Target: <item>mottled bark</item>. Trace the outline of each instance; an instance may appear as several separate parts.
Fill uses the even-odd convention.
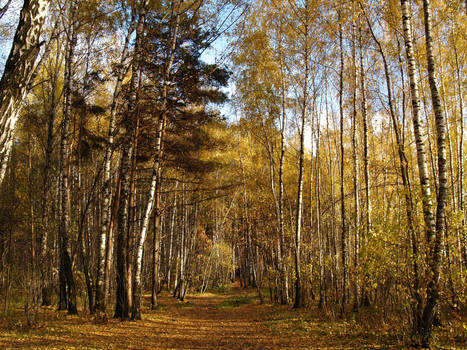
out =
[[[102,193],[103,199],[102,224],[101,229],[99,234],[98,247],[95,298],[95,310],[105,311],[106,306],[105,299],[105,267],[106,257],[107,239],[111,214],[111,170],[112,157],[114,145],[114,139],[118,99],[120,95],[122,83],[126,72],[125,64],[128,54],[129,41],[134,29],[134,19],[132,18],[125,40],[119,65],[117,69],[117,79],[114,90],[109,120],[109,125],[107,143],[104,160],[103,183]]]
[[[424,140],[420,118],[420,101],[417,82],[416,81],[414,52],[412,35],[411,30],[411,18],[407,0],[401,0],[402,18],[406,51],[409,78],[411,95],[412,112],[414,135],[416,143],[417,159],[421,189],[423,210],[425,225],[425,231],[427,240],[431,240],[435,230],[435,221],[433,211],[433,206],[431,198],[431,190],[428,173]]]
[[[308,1],[306,1],[304,8],[304,17],[302,20],[303,29],[302,27],[303,41],[304,45],[302,53],[304,68],[304,72],[302,92],[300,107],[301,117],[300,144],[299,155],[299,173],[297,195],[297,202],[295,222],[295,254],[294,258],[295,270],[295,295],[294,308],[301,308],[305,306],[305,297],[301,279],[301,236],[302,222],[303,200],[304,165],[304,136],[306,120],[308,111],[307,111],[309,95],[309,79],[310,69],[309,65],[310,51],[309,43],[310,25],[310,17],[311,15]]]
[[[430,245],[436,229],[431,198],[431,190],[429,180],[426,160],[425,147],[422,136],[420,120],[420,105],[418,89],[415,74],[415,64],[413,44],[411,29],[411,18],[407,0],[401,0],[402,20],[405,43],[412,104],[412,113],[414,133],[416,144],[418,165],[424,218],[426,239]],[[414,315],[415,324],[414,329],[416,335],[420,336],[422,345],[428,341],[431,335],[432,317],[428,317],[423,321],[425,310],[422,315],[418,313]],[[429,283],[430,284],[435,276],[431,276]],[[428,264],[432,260],[428,256]]]
[[[393,99],[391,85],[391,80],[389,68],[384,50],[379,40],[376,36],[369,20],[362,5],[360,4],[362,9],[369,29],[373,39],[377,45],[378,49],[383,61],[387,93],[387,97],[391,120],[395,136],[398,153],[403,189],[407,219],[408,236],[411,242],[413,266],[413,274],[412,295],[414,302],[412,307],[414,312],[415,318],[418,319],[421,312],[422,302],[422,297],[420,293],[420,281],[419,256],[419,238],[414,223],[414,212],[412,194],[410,183],[408,163],[404,148],[404,141],[402,137],[400,128]],[[415,323],[417,324],[420,322],[416,320]]]
[[[446,136],[446,120],[443,115],[441,102],[435,78],[435,64],[433,50],[433,45],[431,15],[431,5],[429,0],[423,0],[423,8],[425,24],[425,31],[426,53],[428,73],[432,104],[435,117],[436,126],[437,146],[438,184],[438,190],[436,196],[437,202],[435,231],[433,236],[427,236],[427,241],[429,245],[429,253],[427,262],[429,266],[429,280],[427,288],[427,300],[422,317],[421,328],[422,344],[427,347],[431,339],[431,334],[437,306],[439,301],[440,287],[439,283],[440,277],[441,255],[442,240],[444,235],[445,225],[445,216],[447,192],[448,192],[447,177]]]
[[[29,87],[29,83],[34,70],[34,66],[40,47],[40,37],[43,24],[51,1],[49,0],[24,0],[23,7],[20,14],[20,18],[13,41],[12,48],[5,64],[4,72],[0,81],[0,183],[2,182],[6,172],[6,169],[10,155],[16,123],[21,109],[21,104],[26,96]]]

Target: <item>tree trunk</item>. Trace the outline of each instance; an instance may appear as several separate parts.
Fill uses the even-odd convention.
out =
[[[61,208],[59,228],[60,258],[60,267],[63,269],[62,274],[61,293],[62,298],[66,294],[66,300],[68,313],[73,314],[77,314],[76,303],[76,289],[72,271],[71,254],[69,251],[68,233],[69,229],[69,188],[70,184],[69,179],[69,143],[72,100],[73,66],[74,50],[77,43],[77,35],[75,15],[76,15],[76,5],[74,2],[70,7],[69,19],[72,23],[68,29],[68,45],[65,60],[64,97],[63,115],[60,154],[60,172],[61,184],[60,186]],[[66,279],[66,290],[64,291],[65,284],[63,283]]]
[[[170,53],[168,59],[165,63],[164,71],[161,114],[158,119],[156,130],[156,140],[154,148],[154,158],[149,196],[142,222],[140,235],[136,244],[136,257],[134,269],[133,292],[132,319],[141,319],[140,305],[141,303],[141,285],[142,263],[143,251],[144,243],[146,239],[149,222],[155,202],[156,190],[160,188],[161,159],[163,152],[163,139],[166,120],[168,96],[168,91],[169,77],[174,58],[180,19],[180,10],[181,0],[175,14],[175,21],[170,46]],[[160,214],[158,211],[156,214],[160,219]]]
[[[433,207],[431,199],[431,190],[428,175],[425,147],[422,135],[420,120],[420,105],[418,89],[415,74],[415,64],[413,44],[411,29],[411,18],[407,0],[401,0],[402,20],[406,50],[407,61],[412,103],[412,113],[414,133],[416,143],[417,155],[417,159],[421,189],[421,193],[425,227],[425,233],[427,238],[427,242],[431,242],[433,236],[435,231],[435,221],[433,211]],[[423,344],[427,335],[431,336],[431,323],[427,329],[428,323],[421,321],[421,315],[416,315],[415,319],[414,330],[422,339],[419,339]],[[427,326],[422,326],[423,322]]]
[[[123,151],[120,171],[121,183],[119,206],[117,218],[118,223],[117,246],[117,285],[116,304],[114,318],[129,319],[128,273],[127,268],[127,241],[126,237],[129,226],[129,209],[131,157],[133,153],[135,130],[135,124],[137,112],[137,92],[139,81],[139,72],[142,58],[141,51],[147,10],[149,1],[147,0],[142,0],[139,9],[139,16],[136,28],[135,46],[132,64],[132,72],[131,76],[128,109],[124,116],[124,121],[127,125],[127,129],[123,146]]]
[[[358,149],[357,140],[357,92],[358,84],[357,61],[357,50],[356,25],[353,23],[353,58],[353,108],[352,131],[352,146],[354,174],[353,178],[354,196],[354,254],[354,299],[353,310],[358,312],[359,304],[360,287],[359,280],[359,260],[360,238],[360,215],[359,184],[359,161],[357,149]]]
[[[436,124],[437,146],[438,176],[439,184],[437,194],[436,222],[434,235],[427,236],[427,242],[429,246],[428,264],[429,268],[429,280],[427,288],[427,302],[423,311],[421,326],[422,345],[428,346],[430,341],[433,323],[439,299],[440,288],[439,284],[441,259],[441,249],[445,226],[445,215],[446,199],[448,190],[447,183],[447,177],[446,136],[446,120],[443,115],[440,98],[435,78],[435,64],[433,52],[433,42],[431,30],[432,26],[431,19],[431,6],[429,0],[423,0],[423,6],[425,26],[426,53],[428,72],[428,77],[432,101]]]
[[[340,60],[339,83],[339,99],[340,121],[340,180],[341,211],[341,252],[342,274],[342,284],[341,315],[344,314],[346,302],[347,276],[347,249],[346,242],[347,238],[346,215],[345,203],[344,180],[344,140],[343,136],[344,132],[344,117],[343,94],[343,79],[344,69],[343,36],[342,27],[340,27],[339,32]],[[341,16],[340,9],[339,11],[339,19]]]
[[[408,232],[408,236],[411,242],[413,258],[413,275],[412,296],[414,300],[413,311],[415,322],[418,326],[422,305],[422,297],[420,293],[420,272],[418,258],[419,260],[419,240],[417,232],[414,225],[414,212],[412,196],[412,191],[410,185],[408,162],[405,153],[404,144],[394,106],[392,95],[391,82],[389,68],[383,48],[380,42],[377,38],[373,30],[369,20],[362,5],[361,6],[370,32],[377,46],[383,61],[385,75],[387,94],[388,104],[397,146],[400,164],[401,176],[404,192],[407,220]]]
[[[295,221],[296,225],[295,230],[295,295],[294,308],[301,308],[305,306],[305,298],[301,278],[301,264],[300,260],[301,256],[301,234],[302,222],[303,192],[304,170],[304,134],[307,115],[308,99],[308,82],[310,70],[309,63],[309,28],[310,10],[308,1],[306,1],[304,11],[306,17],[302,20],[303,28],[303,32],[304,46],[303,50],[304,70],[303,94],[301,104],[301,122],[300,139],[299,162],[299,172],[297,196],[297,209]]]
[[[107,237],[108,233],[112,207],[111,202],[111,167],[114,144],[114,138],[118,99],[120,95],[122,83],[125,75],[125,62],[128,56],[128,49],[130,38],[133,32],[134,26],[134,18],[132,18],[130,24],[128,32],[126,36],[121,58],[117,73],[117,79],[114,90],[112,103],[109,120],[109,124],[107,144],[105,152],[103,178],[103,185],[102,192],[103,200],[102,223],[98,239],[96,283],[95,300],[95,309],[104,312],[106,308],[105,297],[105,267],[106,259]]]
[[[161,181],[161,167],[159,167],[158,174],[155,203],[154,224],[154,230],[152,246],[152,275],[151,298],[151,309],[155,310],[158,306],[157,295],[159,291],[159,269],[160,263],[161,233],[162,229],[161,224],[160,199]]]
[[[41,202],[42,208],[42,229],[40,250],[39,255],[41,278],[42,302],[42,306],[50,306],[52,303],[52,254],[49,249],[48,220],[49,211],[48,213],[47,195],[52,184],[50,179],[51,159],[53,150],[54,126],[58,104],[57,97],[58,82],[60,71],[60,63],[61,51],[57,48],[54,71],[50,85],[51,89],[50,104],[50,108],[48,112],[47,133],[47,137],[45,153],[45,159],[42,185],[43,185]],[[59,39],[56,44],[59,46]]]
[[[460,121],[460,128],[459,132],[460,136],[460,140],[458,148],[458,169],[457,173],[458,191],[458,204],[459,210],[463,215],[460,227],[460,233],[461,247],[460,252],[465,269],[467,266],[467,248],[466,241],[467,243],[466,228],[466,219],[467,213],[464,212],[465,204],[463,184],[464,180],[464,151],[463,147],[464,141],[464,106],[462,84],[461,69],[459,62],[457,47],[455,42],[454,27],[452,30],[453,45],[456,67],[456,75],[457,77],[456,82],[458,92]],[[466,9],[467,7],[467,0],[466,2]]]
[[[174,242],[175,220],[177,213],[177,197],[178,181],[176,181],[175,183],[174,192],[175,190],[174,197],[173,207],[172,211],[171,220],[169,231],[170,229],[169,238],[169,249],[167,265],[167,290],[169,290],[171,286],[172,276],[172,268],[173,264],[172,262],[173,258]]]
[[[361,28],[359,28],[360,64],[360,79],[361,87],[360,95],[361,93],[363,132],[363,156],[364,170],[365,192],[365,228],[364,235],[362,238],[362,249],[364,254],[366,247],[366,242],[369,236],[371,229],[371,212],[370,189],[369,164],[368,118],[366,95],[366,81],[363,56],[364,58]],[[362,294],[362,303],[366,306],[370,306],[369,293],[369,274],[365,273]]]
[[[30,81],[34,68],[34,64],[40,49],[40,37],[43,24],[51,1],[49,0],[24,0],[23,6],[20,14],[20,18],[13,41],[12,48],[5,64],[4,72],[0,81],[0,183],[3,182],[13,142],[13,138],[17,120],[21,108],[21,104],[26,96]]]

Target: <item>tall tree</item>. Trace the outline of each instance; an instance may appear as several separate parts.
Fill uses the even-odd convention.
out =
[[[443,114],[439,93],[435,78],[435,72],[436,68],[433,51],[432,24],[431,13],[431,5],[429,0],[423,0],[423,8],[425,27],[425,41],[428,75],[432,104],[435,117],[437,141],[438,189],[436,196],[437,202],[435,232],[427,231],[428,254],[427,261],[429,269],[427,292],[427,301],[423,312],[420,331],[422,339],[422,346],[429,346],[431,338],[432,328],[439,299],[440,293],[440,281],[441,249],[445,226],[445,221],[446,201],[448,189],[446,149],[446,120]]]
[[[69,6],[69,13],[66,33],[67,35],[67,49],[65,57],[63,117],[61,128],[60,159],[59,177],[60,179],[60,211],[59,234],[60,268],[59,266],[60,282],[60,303],[59,308],[64,308],[65,306],[70,314],[77,314],[76,299],[76,288],[73,276],[71,256],[69,249],[69,232],[70,212],[69,200],[70,182],[69,151],[70,128],[72,108],[73,68],[75,48],[77,44],[77,24],[76,20],[77,2],[73,1]]]
[[[300,106],[301,122],[299,134],[300,138],[299,159],[299,171],[297,195],[297,202],[295,224],[295,295],[294,308],[301,308],[305,306],[305,298],[301,276],[301,239],[302,223],[303,201],[304,164],[304,153],[305,151],[304,136],[308,110],[309,96],[310,54],[311,54],[310,41],[310,29],[312,12],[312,6],[309,1],[305,1],[303,8],[298,6],[293,6],[294,11],[299,15],[299,37],[302,41],[303,47],[301,51],[301,57],[304,63],[303,78],[301,89],[301,95],[299,101]]]
[[[103,201],[102,222],[101,231],[99,235],[96,279],[95,306],[96,310],[105,311],[105,275],[106,253],[108,243],[107,239],[110,231],[111,207],[111,170],[112,156],[114,149],[114,139],[116,128],[116,121],[118,101],[121,92],[123,80],[126,72],[126,62],[128,57],[128,53],[130,38],[134,31],[134,12],[132,8],[132,17],[130,21],[128,30],[123,47],[120,61],[116,73],[117,79],[115,84],[109,119],[109,124],[107,144],[104,161],[103,180],[103,190],[102,188]]]
[[[172,25],[171,31],[171,35],[166,49],[167,59],[164,65],[163,79],[162,84],[162,104],[160,108],[161,112],[157,119],[156,128],[156,140],[154,148],[154,156],[152,170],[151,182],[148,199],[142,222],[141,229],[136,246],[136,259],[134,267],[133,295],[132,314],[132,319],[141,319],[140,305],[141,301],[141,282],[142,266],[143,248],[146,237],[150,219],[155,202],[156,189],[159,187],[158,180],[160,180],[160,168],[161,164],[160,159],[163,140],[163,130],[166,122],[168,91],[168,85],[170,82],[170,74],[174,59],[178,33],[180,22],[182,0],[178,0],[176,3],[172,1],[171,18]]]
[[[342,316],[344,314],[346,302],[347,278],[347,232],[346,211],[345,202],[344,179],[345,174],[344,169],[344,104],[343,98],[344,94],[344,57],[343,34],[343,25],[341,22],[338,35],[339,39],[339,58],[340,56],[339,65],[339,101],[340,123],[339,135],[340,141],[340,179],[341,213],[341,253],[342,275],[342,285],[341,312]],[[342,22],[342,1],[338,10],[338,21]]]
[[[122,152],[122,158],[120,168],[121,185],[117,219],[118,223],[117,244],[117,287],[115,311],[114,317],[124,319],[129,319],[129,303],[128,288],[127,256],[128,252],[127,243],[127,235],[129,231],[130,182],[131,158],[133,153],[136,121],[138,110],[137,106],[138,86],[140,83],[140,73],[142,58],[142,43],[145,29],[146,17],[149,4],[149,0],[143,0],[137,3],[136,9],[138,17],[136,27],[135,47],[133,53],[128,108],[124,115],[124,121],[126,126],[126,130]]]
[[[416,68],[415,63],[412,32],[411,17],[407,0],[401,0],[402,20],[406,52],[412,104],[412,114],[415,142],[416,140],[417,158],[420,182],[424,221],[425,223],[425,232],[427,243],[432,241],[436,231],[435,220],[431,195],[431,190],[427,166],[425,146],[422,135],[420,120],[420,101],[417,83],[415,73]],[[423,315],[418,314],[414,315],[414,330],[420,337],[419,342],[426,345],[431,335],[434,307],[436,306],[437,294],[431,294],[431,303],[436,305],[425,306],[426,314],[423,310]],[[433,289],[439,281],[432,279],[437,277],[437,275],[431,275],[429,282],[434,284],[430,289],[433,293],[437,292]],[[433,269],[438,267],[432,264],[436,262],[429,259],[429,266]],[[432,249],[436,247],[434,244],[430,250],[435,253],[440,253]],[[433,272],[438,272],[434,269]]]

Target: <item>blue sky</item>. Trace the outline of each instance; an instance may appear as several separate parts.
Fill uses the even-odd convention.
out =
[[[22,1],[17,0],[13,0],[7,12],[4,17],[0,21],[0,28],[7,27],[11,33],[9,37],[0,36],[0,72],[3,73],[3,67],[8,55],[10,50],[15,28],[19,19],[19,15],[22,4]],[[7,0],[0,0],[0,7],[3,7]]]

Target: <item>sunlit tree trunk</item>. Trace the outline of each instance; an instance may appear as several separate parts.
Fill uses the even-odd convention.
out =
[[[178,8],[173,8],[174,23],[172,37],[170,41],[170,52],[164,68],[162,100],[161,112],[156,125],[156,140],[154,148],[154,155],[152,173],[149,195],[141,226],[141,230],[136,243],[136,257],[134,265],[133,295],[132,314],[132,319],[141,319],[140,305],[141,301],[141,285],[142,263],[144,243],[146,239],[149,222],[155,202],[156,191],[160,186],[160,173],[162,152],[164,131],[166,120],[168,97],[168,86],[174,58],[180,19],[180,9],[181,1],[178,1]]]
[[[336,218],[336,208],[334,194],[335,196],[334,185],[334,164],[332,154],[332,144],[334,140],[331,136],[330,131],[329,118],[327,90],[327,84],[326,87],[325,98],[326,120],[327,142],[328,150],[327,148],[329,159],[329,174],[331,209],[331,214],[332,218]],[[332,264],[330,271],[331,287],[334,291],[334,299],[337,300],[337,295],[338,290],[337,281],[338,263],[337,258],[337,250],[336,233],[335,220],[331,220],[330,227],[330,232],[327,232],[327,245],[331,256]]]
[[[294,257],[295,267],[295,295],[294,308],[301,308],[305,306],[305,296],[302,284],[301,275],[301,246],[303,199],[304,165],[304,137],[307,114],[307,110],[309,97],[309,80],[310,69],[309,65],[310,53],[309,41],[310,19],[311,14],[309,1],[305,1],[303,11],[304,17],[299,19],[301,27],[300,32],[304,46],[301,51],[301,55],[304,65],[302,88],[300,105],[301,123],[299,134],[300,136],[299,163],[299,172],[297,194],[296,212],[295,221],[295,253]]]
[[[131,76],[128,109],[124,116],[124,121],[127,126],[126,134],[123,144],[123,153],[120,168],[121,186],[117,219],[118,223],[117,242],[117,287],[115,312],[114,317],[124,319],[129,319],[128,275],[127,266],[127,256],[128,252],[127,241],[127,233],[129,230],[129,213],[131,160],[133,152],[137,111],[137,93],[139,82],[139,74],[141,63],[142,42],[143,38],[147,10],[149,1],[144,0],[140,2],[136,32],[135,45],[132,64],[132,72]]]
[[[132,18],[125,40],[119,66],[117,72],[117,79],[114,90],[109,120],[109,125],[107,143],[104,159],[103,182],[102,194],[103,198],[102,223],[98,239],[97,272],[95,298],[95,306],[96,310],[105,311],[106,306],[105,299],[105,269],[107,242],[112,207],[111,204],[111,167],[114,144],[115,124],[116,124],[117,104],[126,70],[125,63],[128,57],[128,50],[130,38],[134,29],[134,19]]]
[[[395,136],[400,165],[401,176],[403,187],[407,219],[407,223],[408,235],[412,244],[413,264],[413,275],[412,294],[414,301],[413,309],[415,317],[418,318],[421,312],[422,302],[422,297],[420,293],[420,280],[419,257],[419,241],[418,234],[414,225],[414,211],[412,195],[412,191],[410,186],[409,169],[408,163],[404,148],[404,142],[397,117],[392,94],[390,73],[385,53],[381,44],[374,32],[371,24],[367,16],[363,7],[361,6],[371,35],[376,44],[383,61],[387,93],[387,97],[391,120]]]
[[[429,266],[429,280],[427,288],[427,301],[422,315],[421,330],[422,342],[424,346],[428,346],[431,339],[432,328],[437,306],[439,301],[440,287],[441,248],[445,227],[445,211],[447,194],[448,190],[447,183],[447,177],[446,136],[446,120],[443,115],[441,102],[435,78],[435,64],[433,50],[433,45],[431,15],[431,5],[429,0],[423,0],[423,7],[425,26],[426,55],[427,61],[428,74],[433,110],[435,115],[437,143],[438,183],[436,215],[436,222],[434,235],[427,231],[427,242],[429,245],[429,253],[427,262]]]
[[[464,212],[465,208],[464,189],[463,185],[464,181],[464,150],[463,146],[465,137],[464,134],[464,105],[462,84],[461,69],[459,62],[459,57],[454,34],[454,27],[452,31],[454,55],[456,67],[456,82],[458,93],[459,106],[460,128],[459,132],[460,138],[458,149],[458,169],[457,173],[458,191],[458,203],[459,211],[464,215],[460,225],[461,255],[464,266],[467,270],[467,249],[466,223],[466,218],[467,212]],[[467,8],[467,0],[466,2],[466,10]]]
[[[288,281],[285,262],[284,264],[285,257],[284,222],[284,168],[285,146],[286,107],[286,94],[285,75],[284,60],[282,46],[282,20],[281,22],[281,34],[279,51],[280,59],[281,93],[281,117],[280,140],[279,180],[279,196],[278,200],[279,222],[279,239],[278,262],[280,273],[280,303],[284,305],[289,303]]]
[[[5,64],[4,72],[0,81],[0,183],[3,182],[11,150],[16,124],[21,108],[21,104],[26,96],[32,74],[33,74],[34,66],[40,47],[40,37],[43,24],[51,1],[49,0],[24,0],[22,9],[20,14],[20,18],[13,41],[12,48]],[[5,5],[5,11],[9,7]]]
[[[412,112],[414,135],[416,143],[417,155],[423,210],[425,225],[425,231],[427,242],[431,242],[435,232],[435,221],[433,211],[433,206],[431,198],[431,191],[428,174],[425,149],[420,122],[420,102],[415,73],[415,64],[413,44],[411,29],[411,17],[407,0],[401,0],[402,20],[406,52],[412,104]],[[427,325],[423,325],[421,314],[415,315],[415,323],[414,327],[416,332],[423,338],[426,338],[427,332],[431,333],[431,323],[427,329]],[[425,339],[419,339],[424,343]]]
[[[278,254],[279,258],[280,280],[280,303],[284,305],[288,303],[289,299],[288,286],[288,281],[286,269],[284,261],[285,257],[284,223],[284,170],[285,142],[285,125],[286,121],[285,100],[285,92],[283,86],[282,93],[282,109],[281,132],[281,146],[279,166],[279,240],[279,245],[280,245]]]

